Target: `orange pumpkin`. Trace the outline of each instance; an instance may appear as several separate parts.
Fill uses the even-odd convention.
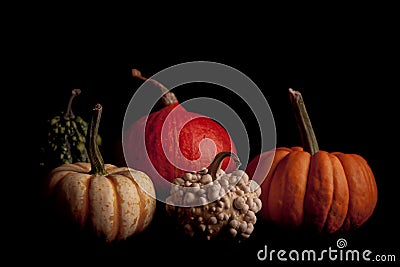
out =
[[[96,141],[102,106],[97,104],[94,111],[89,133],[90,137],[88,150],[90,163],[82,162],[61,165],[50,172],[48,184],[49,193],[56,200],[55,204],[59,211],[76,224],[83,230],[88,230],[108,242],[125,239],[146,229],[153,219],[156,207],[155,190],[151,179],[143,172],[125,167],[118,167],[111,164],[104,164]]]
[[[365,159],[359,155],[336,152],[330,153],[319,149],[301,94],[289,88],[291,101],[294,106],[303,143],[303,147],[281,147],[262,153],[251,160],[246,169],[247,174],[254,180],[261,181],[261,198],[263,207],[259,216],[266,221],[271,221],[279,225],[293,228],[302,227],[311,228],[320,232],[333,233],[340,230],[345,231],[358,228],[368,220],[374,211],[378,198],[378,192],[375,177],[370,167]]]

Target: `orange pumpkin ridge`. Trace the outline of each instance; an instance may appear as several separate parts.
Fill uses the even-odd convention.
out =
[[[340,229],[346,217],[348,210],[349,196],[349,192],[346,175],[342,166],[338,158],[332,154],[328,154],[331,161],[333,173],[333,187],[334,189],[332,199],[332,204],[326,219],[324,227],[327,232],[331,233],[335,232]]]
[[[308,177],[307,188],[305,200],[305,223],[312,225],[320,232],[323,228],[329,212],[331,208],[334,191],[333,182],[333,167],[328,152],[322,151],[318,151],[311,157],[310,170]]]
[[[272,220],[282,222],[283,225],[292,227],[296,227],[302,224],[304,213],[304,199],[306,191],[307,181],[307,177],[309,170],[310,155],[308,152],[300,151],[293,151],[280,160],[273,175],[270,187],[268,200],[269,214]]]

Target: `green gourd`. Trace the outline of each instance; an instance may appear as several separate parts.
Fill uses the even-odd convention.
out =
[[[47,136],[41,147],[42,155],[40,165],[47,169],[51,169],[63,164],[69,164],[77,162],[89,162],[89,158],[86,146],[86,137],[88,130],[88,123],[80,116],[74,114],[72,110],[72,104],[75,97],[81,94],[81,89],[73,89],[68,103],[67,110],[60,113],[47,121]],[[100,135],[98,135],[97,140],[98,145],[101,146],[102,142]]]

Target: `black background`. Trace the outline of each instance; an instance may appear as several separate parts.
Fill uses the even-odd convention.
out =
[[[24,113],[24,134],[29,134],[28,141],[24,143],[27,158],[31,160],[24,182],[24,188],[29,199],[23,206],[12,211],[23,209],[23,219],[13,221],[20,235],[12,235],[9,248],[20,253],[15,261],[27,259],[44,265],[57,259],[61,262],[107,262],[136,264],[144,260],[154,263],[185,265],[193,258],[195,263],[206,264],[216,261],[221,263],[242,262],[263,265],[270,263],[257,261],[256,253],[266,245],[271,249],[326,249],[330,246],[336,248],[336,239],[343,237],[347,239],[349,249],[369,249],[377,254],[395,254],[399,261],[397,205],[398,201],[398,173],[395,169],[398,158],[396,154],[398,140],[395,130],[398,120],[396,96],[398,73],[395,37],[389,15],[383,20],[365,14],[352,21],[351,14],[342,14],[338,17],[332,14],[329,18],[322,16],[300,25],[295,23],[286,26],[284,19],[274,20],[274,24],[250,29],[231,18],[211,28],[207,25],[199,25],[189,34],[180,26],[183,20],[167,27],[143,28],[139,21],[131,21],[129,30],[120,32],[118,27],[91,24],[83,26],[78,23],[54,27],[48,26],[52,20],[44,20],[31,26],[27,25],[14,62],[18,77],[15,82],[21,94],[18,98]],[[237,69],[252,79],[263,92],[273,112],[277,134],[277,146],[292,146],[301,144],[289,102],[288,87],[301,91],[314,127],[321,150],[360,154],[367,160],[376,176],[379,198],[374,214],[361,228],[351,232],[325,236],[286,230],[259,220],[250,239],[239,244],[227,242],[203,242],[191,240],[176,234],[164,215],[163,204],[158,203],[156,216],[151,226],[143,233],[123,242],[107,245],[96,242],[71,230],[62,222],[53,216],[43,195],[43,181],[45,174],[38,166],[39,141],[43,137],[46,120],[66,108],[71,89],[80,88],[83,92],[74,103],[74,111],[88,120],[88,113],[95,103],[101,103],[104,109],[99,131],[103,138],[103,157],[107,163],[116,162],[115,147],[121,134],[123,116],[128,103],[141,82],[131,77],[131,68],[139,68],[147,77],[176,64],[198,60],[222,63]],[[200,95],[223,99],[223,95],[209,85],[198,85],[175,89],[180,102]],[[246,108],[227,99],[237,113],[246,115]],[[257,140],[253,145],[251,157],[256,154]],[[264,25],[261,18],[250,25]],[[257,125],[250,123],[248,130],[253,132]]]

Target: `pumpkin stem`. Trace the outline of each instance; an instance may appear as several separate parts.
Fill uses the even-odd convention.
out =
[[[88,152],[89,158],[91,165],[91,173],[98,175],[106,175],[107,173],[105,169],[104,162],[97,143],[98,137],[98,130],[100,122],[102,110],[102,104],[96,104],[92,111],[92,115],[89,127],[89,135]]]
[[[138,78],[145,81],[149,81],[150,82],[156,86],[161,89],[162,95],[163,95],[162,98],[163,103],[167,106],[176,103],[178,103],[178,101],[174,93],[170,92],[170,90],[164,86],[164,85],[157,81],[153,79],[144,77],[139,70],[135,69],[132,69],[132,76],[136,78]]]
[[[237,169],[241,166],[241,163],[238,157],[235,153],[231,152],[219,152],[215,157],[213,161],[209,166],[208,169],[208,173],[212,176],[213,180],[216,180],[217,179],[216,175],[219,169],[220,171],[222,164],[222,162],[226,157],[231,156],[235,162],[236,166],[236,170]]]
[[[312,155],[319,151],[319,147],[314,131],[312,127],[311,122],[306,109],[301,93],[290,88],[289,88],[291,104],[294,109],[295,116],[300,133],[303,147],[305,151],[307,151]]]
[[[79,89],[73,89],[72,92],[71,96],[68,103],[67,110],[64,116],[65,119],[71,118],[71,119],[75,118],[75,114],[74,116],[72,109],[72,105],[73,99],[81,93],[81,90]]]

